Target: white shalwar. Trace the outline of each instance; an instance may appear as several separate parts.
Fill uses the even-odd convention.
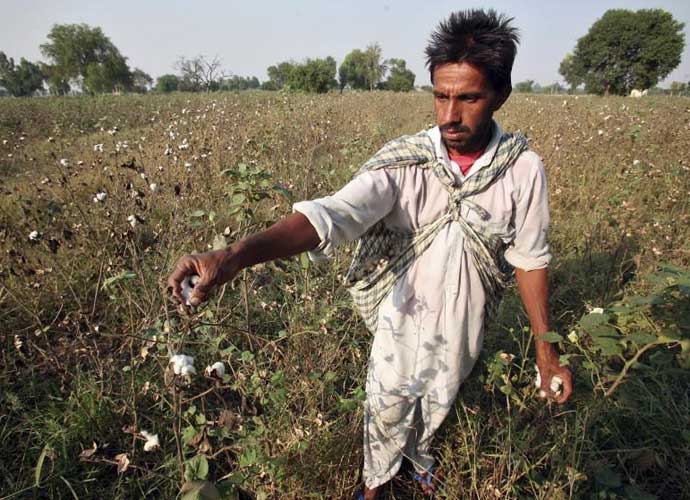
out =
[[[485,295],[481,280],[470,256],[464,249],[464,238],[455,221],[444,226],[426,251],[421,254],[380,305],[377,330],[373,339],[367,375],[364,432],[364,476],[366,487],[373,488],[386,482],[397,473],[403,457],[408,457],[418,473],[428,470],[434,463],[430,453],[431,438],[451,409],[461,384],[471,371],[479,355],[483,340]],[[294,204],[292,209],[305,215],[318,233],[321,243],[310,255],[313,260],[328,258],[338,243],[354,240],[382,218],[390,229],[412,231],[434,221],[446,211],[450,195],[431,170],[409,166],[368,171],[358,175],[340,190],[331,196]],[[527,271],[546,267],[551,259],[546,237],[549,219],[546,179],[542,162],[534,152],[525,150],[503,177],[484,191],[469,198],[487,211],[492,218],[483,222],[474,211],[465,210],[464,217],[500,235],[507,244],[505,259],[510,265]],[[449,158],[437,126],[427,131],[434,144],[437,158],[445,159],[459,182],[470,176],[491,161],[503,131],[496,123],[490,143],[465,176]]]

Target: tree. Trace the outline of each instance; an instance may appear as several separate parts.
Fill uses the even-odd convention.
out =
[[[92,94],[112,92],[120,92],[131,89],[133,85],[133,79],[131,71],[126,63],[126,59],[118,54],[109,54],[102,62],[94,62],[87,65],[83,83],[84,87]]]
[[[157,92],[166,93],[177,91],[179,86],[179,79],[177,75],[171,74],[164,74],[157,78],[156,85],[153,89]]]
[[[513,86],[514,90],[519,93],[531,93],[534,91],[534,87],[535,83],[533,80],[526,80],[517,83]]]
[[[288,77],[287,85],[290,89],[301,90],[308,92],[325,93],[331,88],[338,86],[335,80],[336,72],[336,61],[330,56],[324,59],[308,59],[303,63],[294,66]]]
[[[339,72],[339,80],[341,90],[347,86],[353,89],[363,89],[374,90],[382,80],[386,72],[387,68],[386,63],[381,61],[382,51],[379,44],[370,44],[365,50],[355,49],[347,54],[340,67]]]
[[[269,84],[270,90],[278,90],[283,88],[287,83],[293,70],[295,69],[296,63],[286,61],[278,64],[267,67],[267,72],[269,79]]]
[[[365,51],[365,71],[366,83],[369,90],[374,90],[385,74],[387,70],[386,64],[381,61],[382,55],[382,50],[379,44],[376,43],[368,45]]]
[[[366,57],[363,51],[359,49],[355,49],[346,55],[338,70],[339,82],[339,86],[341,91],[348,86],[353,89],[367,89],[366,70]]]
[[[675,81],[673,81],[670,86],[670,91],[672,95],[688,95],[688,91],[690,90],[690,83]]]
[[[225,75],[221,68],[222,64],[220,59],[216,57],[209,59],[202,55],[191,58],[180,57],[175,66],[180,73],[181,79],[179,89],[182,90],[197,92],[202,90],[208,92],[219,89]]]
[[[238,91],[252,89],[258,89],[261,85],[259,81],[256,77],[245,77],[235,75],[226,78],[221,85],[221,90]]]
[[[414,89],[415,74],[411,70],[407,69],[405,60],[392,58],[386,61],[386,65],[389,69],[389,75],[383,86],[384,89],[399,92],[407,92]]]
[[[563,92],[564,90],[563,86],[556,82],[552,83],[552,84],[545,86],[541,89],[543,94],[558,94]]]
[[[151,87],[153,83],[152,77],[139,68],[135,68],[132,72],[132,91],[139,93],[144,93],[148,92]]]
[[[45,76],[39,66],[26,60],[22,57],[19,64],[15,66],[14,60],[7,57],[5,53],[0,52],[0,84],[12,95],[16,97],[26,96],[30,96],[37,90],[43,87],[43,83]]]
[[[85,24],[71,24],[59,25],[55,24],[47,36],[49,41],[40,46],[43,55],[51,60],[46,69],[50,90],[57,93],[64,93],[70,89],[70,82],[74,81],[85,86],[90,92],[103,92],[128,89],[132,83],[131,73],[124,57],[99,27],[92,28]]]
[[[657,82],[666,77],[680,62],[685,42],[683,32],[684,24],[675,20],[671,14],[661,9],[644,9],[636,11],[621,9],[611,9],[591,26],[587,34],[579,39],[572,57],[566,56],[558,70],[573,88],[584,82],[586,92],[601,94],[612,93],[626,95],[633,89],[645,89],[655,86]]]

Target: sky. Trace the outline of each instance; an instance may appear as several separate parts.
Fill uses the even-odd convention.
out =
[[[153,77],[175,72],[174,63],[181,57],[205,56],[209,58],[220,57],[225,73],[267,79],[266,68],[281,61],[331,56],[340,62],[350,50],[376,42],[381,45],[384,58],[403,58],[416,76],[416,85],[428,84],[428,73],[425,68],[424,48],[434,27],[452,11],[467,8],[494,8],[515,18],[515,25],[521,30],[521,41],[512,76],[514,82],[530,79],[544,85],[562,80],[557,68],[566,53],[573,50],[577,41],[606,10],[616,8],[635,10],[643,8],[661,8],[670,12],[676,20],[685,23],[686,44],[681,63],[660,85],[668,86],[672,80],[690,82],[690,1],[670,0],[582,0],[577,4],[538,0],[506,1],[496,0],[489,5],[441,0],[320,0],[197,1],[185,0],[0,0],[0,50],[17,61],[22,57],[34,61],[43,59],[39,46],[47,41],[47,35],[53,24],[82,23],[100,27],[128,60],[129,66],[141,68]]]

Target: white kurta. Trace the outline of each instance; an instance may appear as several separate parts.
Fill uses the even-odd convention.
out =
[[[380,305],[378,327],[373,340],[367,376],[364,432],[365,482],[371,488],[389,481],[399,469],[403,456],[408,457],[419,473],[434,464],[428,450],[431,438],[449,412],[462,382],[470,372],[479,355],[483,339],[485,294],[479,275],[464,248],[464,238],[455,221],[444,226],[430,246],[415,262]],[[416,230],[440,217],[448,206],[449,194],[431,170],[411,167],[375,170],[360,174],[332,196],[293,204],[293,210],[304,214],[318,233],[321,243],[309,256],[314,260],[328,257],[339,243],[356,239],[381,218],[389,228],[408,231]],[[546,179],[542,162],[534,152],[526,150],[500,180],[483,192],[468,198],[485,209],[492,217],[483,222],[476,213],[468,210],[463,215],[470,220],[501,236],[508,245],[504,256],[511,265],[526,270],[545,268],[551,259],[546,237],[549,219]],[[450,161],[437,126],[427,131],[435,146],[437,157],[446,160],[460,182],[490,162],[503,130],[496,124],[491,142],[464,177],[455,162]]]

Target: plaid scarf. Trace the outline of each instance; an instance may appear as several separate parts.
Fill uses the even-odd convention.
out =
[[[377,327],[379,306],[398,280],[403,277],[412,264],[430,245],[443,226],[453,221],[457,222],[464,236],[465,248],[473,260],[479,274],[486,293],[485,319],[490,318],[495,313],[508,280],[507,265],[503,258],[504,244],[499,236],[492,234],[479,224],[474,224],[461,215],[464,207],[476,212],[482,220],[490,220],[490,213],[467,198],[484,191],[503,176],[516,160],[528,147],[526,138],[520,134],[503,134],[491,162],[459,185],[445,160],[437,158],[432,140],[425,130],[414,135],[401,137],[388,143],[363,165],[357,174],[382,168],[400,168],[414,165],[418,168],[430,168],[449,193],[449,205],[444,214],[434,221],[414,231],[402,232],[387,228],[382,219],[360,237],[351,265],[344,281],[368,329],[374,334]]]

